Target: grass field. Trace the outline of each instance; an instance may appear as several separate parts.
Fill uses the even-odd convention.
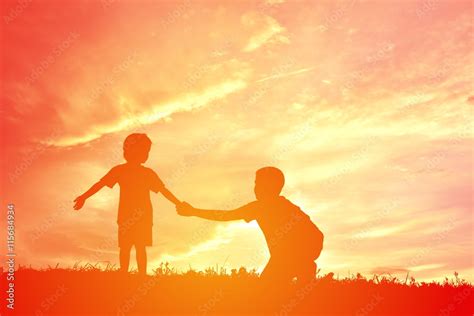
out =
[[[2,299],[2,315],[109,315],[190,314],[194,315],[229,314],[242,314],[297,315],[301,314],[326,315],[473,315],[473,285],[459,278],[457,274],[441,283],[420,283],[409,277],[401,280],[388,276],[375,276],[369,280],[358,274],[348,278],[338,279],[332,274],[317,277],[314,281],[304,285],[290,284],[279,286],[267,286],[262,284],[254,271],[249,272],[244,269],[228,271],[211,269],[201,272],[191,270],[185,273],[179,274],[165,265],[154,271],[153,275],[142,277],[135,274],[123,275],[113,269],[102,270],[89,265],[67,269],[52,268],[41,270],[22,268],[15,272],[15,309],[13,313],[5,308],[5,300]],[[7,290],[5,272],[2,276],[2,294]]]

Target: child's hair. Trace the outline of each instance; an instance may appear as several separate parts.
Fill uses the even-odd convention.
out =
[[[151,148],[152,142],[146,134],[138,133],[133,133],[126,137],[123,144],[124,157],[126,161],[131,162],[140,163],[144,163],[148,158],[148,154]]]
[[[256,176],[261,180],[262,180],[265,187],[265,191],[270,194],[275,195],[279,195],[284,185],[285,181],[284,175],[282,171],[275,167],[264,167],[256,171]]]

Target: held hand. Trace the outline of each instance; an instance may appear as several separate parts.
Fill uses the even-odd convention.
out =
[[[194,208],[188,203],[186,202],[182,202],[182,203],[176,206],[176,210],[179,215],[186,216],[191,216]]]
[[[75,209],[73,210],[80,210],[83,206],[86,200],[86,199],[81,196],[78,197],[74,200],[75,204],[73,208]]]

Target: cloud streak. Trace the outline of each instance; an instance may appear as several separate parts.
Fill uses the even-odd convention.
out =
[[[316,69],[316,67],[310,67],[308,68],[304,68],[293,71],[280,74],[273,75],[262,78],[256,81],[256,83],[265,82],[263,81],[278,79],[286,77],[293,76],[304,73],[312,71]]]
[[[250,12],[242,16],[242,23],[244,27],[251,29],[255,29],[255,33],[251,36],[247,43],[241,51],[249,53],[256,50],[269,43],[281,43],[288,44],[290,41],[288,37],[282,33],[284,33],[287,30],[283,27],[272,17],[254,12]]]
[[[247,84],[244,80],[238,79],[224,82],[208,88],[200,93],[189,93],[169,103],[152,105],[143,113],[132,114],[125,118],[107,125],[103,125],[93,126],[90,132],[84,135],[78,136],[71,136],[59,138],[51,141],[48,145],[63,147],[72,146],[89,142],[94,140],[104,135],[128,130],[131,126],[142,125],[149,125],[170,117],[176,113],[185,112],[199,109],[205,107],[213,102],[224,98],[229,95],[245,88]],[[127,100],[122,100],[122,102],[127,103]]]

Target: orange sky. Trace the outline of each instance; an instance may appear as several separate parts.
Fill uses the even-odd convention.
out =
[[[456,271],[472,281],[473,272],[473,185],[472,4],[468,1],[311,1],[183,1],[159,3],[148,1],[105,0],[101,1],[2,1],[1,40],[2,44],[1,75],[2,208],[12,200],[16,205],[18,263],[37,267],[51,265],[70,266],[77,262],[118,262],[116,217],[119,189],[105,189],[88,201],[81,212],[72,211],[72,200],[122,160],[121,148],[124,137],[134,131],[146,132],[154,142],[146,165],[154,169],[177,196],[199,207],[231,208],[253,200],[254,171],[267,164],[282,168],[288,180],[283,194],[306,211],[326,235],[325,247],[318,263],[324,272],[394,273],[405,276],[407,270],[420,279],[440,278]],[[148,249],[151,267],[165,260],[180,269],[214,266],[262,268],[268,257],[263,236],[255,223],[238,222],[222,224],[177,216],[173,206],[160,195],[154,197],[154,246]],[[0,221],[2,236],[6,227],[4,215]]]

